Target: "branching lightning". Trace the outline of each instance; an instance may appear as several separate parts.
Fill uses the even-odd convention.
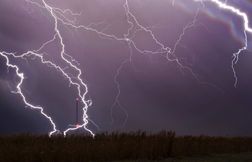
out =
[[[39,106],[32,105],[32,104],[28,102],[25,96],[22,91],[22,86],[24,79],[24,73],[20,72],[20,70],[18,66],[10,63],[9,57],[7,56],[12,55],[15,57],[13,54],[6,53],[4,52],[0,52],[0,55],[5,58],[6,62],[6,66],[15,70],[16,74],[19,78],[20,80],[16,86],[17,90],[12,93],[18,94],[20,95],[23,101],[26,106],[31,108],[34,109],[39,110],[42,115],[49,120],[52,126],[53,126],[53,129],[50,133],[49,131],[49,136],[50,136],[58,131],[56,128],[56,124],[53,122],[52,118],[45,113],[43,107]]]
[[[201,81],[193,71],[192,69],[186,66],[184,66],[176,56],[175,54],[178,46],[186,33],[186,31],[192,28],[196,25],[198,14],[199,16],[200,8],[198,8],[194,17],[192,21],[190,22],[184,27],[182,32],[176,42],[173,48],[167,47],[165,45],[158,41],[158,40],[155,36],[152,30],[148,29],[140,24],[137,19],[132,12],[130,12],[129,4],[128,0],[125,0],[125,2],[124,6],[127,18],[128,23],[130,24],[130,28],[128,29],[128,33],[125,35],[131,43],[129,46],[132,44],[135,49],[136,49],[142,54],[148,53],[149,54],[161,54],[161,56],[164,52],[166,55],[166,59],[169,61],[174,61],[178,64],[180,68],[188,70],[194,77],[199,83],[208,85],[219,89],[218,87],[213,84]],[[210,1],[214,3],[221,9],[223,9],[229,11],[238,16],[242,18],[244,23],[244,29],[245,43],[244,47],[240,48],[237,52],[233,54],[232,66],[233,74],[235,79],[234,86],[236,87],[238,83],[238,79],[237,74],[235,70],[235,65],[238,62],[240,53],[245,50],[247,49],[248,42],[247,37],[247,32],[252,33],[252,29],[249,25],[249,20],[247,14],[232,6],[228,5],[226,1],[222,2],[218,0],[194,0],[195,1],[200,2],[203,8],[205,8],[205,6],[204,1]],[[130,33],[134,27],[135,23],[138,29],[139,28],[138,30],[142,30],[151,35],[152,39],[156,42],[155,43],[161,47],[160,50],[154,52],[152,51],[142,51],[137,48],[135,43],[132,40],[132,38],[129,38]],[[129,59],[127,59],[121,63],[116,73],[114,81],[117,86],[117,90],[118,92],[113,103],[112,108],[114,108],[116,104],[117,105],[124,111],[126,110],[121,106],[119,99],[121,92],[120,85],[118,79],[121,70],[126,63],[130,60],[131,63],[132,58],[132,54],[131,54]],[[175,0],[172,0],[172,4],[174,7],[175,3]],[[133,21],[130,21],[132,17]],[[126,116],[128,117],[128,115],[126,112]],[[112,116],[112,120],[113,122],[113,118]],[[134,38],[134,33],[133,36]]]
[[[235,66],[239,60],[239,57],[242,51],[247,50],[248,44],[248,40],[247,33],[248,33],[252,34],[252,29],[249,25],[249,19],[247,14],[239,9],[226,3],[226,2],[227,1],[223,2],[219,0],[204,0],[204,1],[208,1],[213,3],[219,8],[223,10],[228,11],[235,15],[239,17],[243,20],[243,24],[244,30],[243,28],[244,36],[244,42],[245,42],[243,47],[238,50],[237,52],[233,54],[232,67],[233,72],[235,80],[234,86],[236,87],[238,83],[237,71],[236,73],[235,68]],[[202,2],[203,0],[193,0],[196,1],[200,1]]]
[[[1,52],[1,56],[3,56],[6,60],[6,64],[7,66],[15,69],[17,75],[20,79],[20,81],[17,86],[16,88],[17,88],[16,94],[22,95],[21,96],[26,106],[30,107],[33,109],[39,109],[42,115],[46,117],[50,122],[53,127],[53,131],[50,132],[49,135],[50,136],[57,132],[56,125],[53,121],[52,118],[45,113],[43,107],[37,106],[35,106],[29,103],[26,98],[22,92],[21,87],[24,80],[24,74],[20,72],[19,67],[16,65],[10,64],[9,57],[10,56],[14,57],[15,58],[23,58],[32,56],[40,59],[41,63],[48,65],[56,69],[62,73],[64,77],[68,79],[70,84],[76,86],[78,91],[78,95],[84,105],[82,109],[83,110],[83,114],[82,118],[83,120],[83,124],[77,125],[75,127],[67,129],[63,132],[64,136],[70,131],[76,130],[82,128],[83,128],[87,131],[93,136],[94,136],[94,134],[91,130],[87,128],[88,121],[92,121],[88,118],[87,111],[88,107],[92,104],[92,100],[86,100],[86,96],[88,92],[88,88],[87,86],[81,78],[82,72],[77,66],[72,63],[73,62],[73,58],[65,53],[65,46],[62,35],[61,34],[59,29],[58,28],[58,20],[56,15],[55,12],[61,13],[62,16],[65,12],[69,12],[74,15],[72,11],[68,10],[62,10],[58,8],[54,8],[50,6],[43,0],[42,1],[42,5],[36,2],[30,1],[27,0],[27,2],[34,4],[39,7],[44,8],[49,12],[54,20],[54,29],[55,33],[54,38],[44,43],[38,50],[30,51],[27,52],[21,55],[16,55],[12,53]],[[77,78],[79,82],[74,81],[70,75],[65,72],[63,68],[50,61],[44,59],[43,55],[39,53],[45,46],[55,41],[57,39],[59,39],[61,47],[61,52],[60,52],[62,60],[63,60],[72,68],[78,72],[78,74]],[[65,56],[69,57],[71,61],[68,60]]]
[[[128,114],[124,107],[121,104],[119,98],[121,93],[120,84],[118,80],[121,71],[126,64],[132,62],[132,48],[136,49],[140,54],[149,54],[160,55],[160,56],[165,58],[168,62],[176,62],[177,64],[181,69],[189,71],[198,82],[202,84],[206,84],[211,86],[216,87],[215,85],[205,82],[202,82],[193,71],[191,68],[182,64],[175,54],[177,48],[184,35],[186,34],[186,31],[196,26],[197,19],[200,9],[201,8],[198,8],[192,21],[190,22],[184,27],[182,32],[176,42],[173,48],[167,46],[160,42],[152,30],[148,28],[143,26],[137,19],[135,15],[130,11],[129,2],[128,0],[125,0],[124,6],[125,12],[127,18],[127,22],[130,26],[128,30],[127,34],[124,35],[126,40],[128,41],[129,50],[130,52],[129,58],[128,58],[121,62],[120,66],[118,68],[114,77],[114,83],[116,84],[117,88],[117,93],[113,103],[111,107],[111,114],[112,124],[113,122],[113,108],[117,105],[125,114],[126,118],[123,124],[124,127],[128,117]],[[159,49],[155,51],[146,50],[142,50],[137,47],[135,41],[134,43],[133,39],[138,31],[143,31],[151,36],[152,39],[157,46],[159,46]],[[175,1],[172,1],[173,6],[174,5]],[[204,7],[203,2],[202,5]]]
[[[76,18],[82,14],[80,13],[74,13],[72,10],[68,9],[63,10],[59,8],[51,6],[44,0],[39,0],[39,2],[31,0],[25,0],[26,2],[43,9],[48,12],[53,20],[54,30],[54,34],[52,39],[42,44],[40,48],[36,50],[31,50],[17,56],[15,53],[0,52],[0,54],[6,61],[6,66],[15,70],[15,72],[19,79],[16,89],[14,93],[20,95],[23,101],[26,106],[39,111],[50,123],[53,128],[49,133],[50,136],[58,132],[56,125],[52,118],[44,112],[43,107],[34,105],[29,102],[22,91],[22,85],[24,81],[24,73],[22,73],[18,65],[16,65],[10,62],[10,57],[17,59],[24,59],[30,57],[34,57],[40,60],[41,63],[53,68],[59,72],[68,80],[69,84],[75,86],[78,92],[78,97],[82,104],[82,124],[71,127],[63,131],[64,136],[71,131],[73,131],[82,128],[88,132],[93,136],[95,136],[94,132],[88,128],[89,121],[98,127],[96,123],[91,120],[87,114],[88,108],[92,105],[92,101],[87,99],[88,87],[82,78],[83,74],[82,70],[78,67],[79,63],[71,55],[66,53],[66,46],[64,42],[64,39],[59,28],[59,24],[61,24],[72,29],[83,30],[95,33],[100,37],[117,41],[124,42],[129,48],[129,57],[122,61],[116,72],[114,78],[114,82],[117,88],[117,93],[111,108],[111,117],[113,122],[113,109],[115,106],[119,106],[125,114],[125,120],[124,125],[126,124],[128,116],[127,112],[123,107],[120,101],[121,90],[119,80],[118,80],[120,73],[126,64],[131,64],[132,62],[133,49],[139,53],[144,55],[148,54],[153,55],[158,55],[170,62],[175,62],[180,68],[189,72],[194,76],[196,80],[203,84],[213,85],[209,83],[203,82],[198,78],[191,68],[182,64],[176,54],[177,48],[187,31],[195,26],[200,9],[198,8],[192,21],[190,22],[184,27],[182,32],[172,48],[167,46],[159,40],[151,29],[142,25],[131,11],[130,7],[129,0],[125,0],[123,7],[125,12],[126,20],[129,25],[127,32],[121,37],[112,34],[108,34],[103,31],[100,31],[94,28],[90,25],[87,26],[76,23]],[[247,33],[252,33],[252,29],[249,25],[249,19],[246,13],[237,8],[219,0],[192,0],[192,2],[201,2],[203,9],[205,6],[204,2],[208,1],[215,4],[219,8],[229,12],[241,18],[243,21],[245,41],[245,45],[233,54],[232,64],[232,68],[235,80],[234,86],[236,87],[238,83],[238,78],[235,70],[235,66],[239,60],[239,56],[241,52],[247,49],[248,43]],[[55,41],[58,41],[60,48],[60,57],[69,67],[78,73],[75,78],[72,74],[68,74],[64,68],[49,60],[45,59],[42,52],[45,47]],[[159,48],[154,50],[139,48],[133,38],[134,38],[139,31],[144,32],[150,36],[155,44]],[[172,0],[172,5],[175,5],[175,0]],[[66,14],[70,14],[72,18],[67,17]]]

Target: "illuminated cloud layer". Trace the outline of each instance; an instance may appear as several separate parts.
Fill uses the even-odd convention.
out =
[[[247,1],[240,3],[233,1],[209,0],[199,1],[195,0],[189,1],[156,1],[126,0],[103,2],[105,1],[65,1],[27,0],[10,2],[6,0],[1,3],[1,18],[0,39],[2,43],[0,53],[2,57],[1,64],[1,83],[2,95],[6,100],[1,101],[3,114],[2,123],[9,121],[10,125],[3,125],[2,133],[15,132],[44,132],[49,129],[49,135],[60,133],[64,134],[71,133],[79,129],[94,136],[97,131],[118,130],[124,131],[141,129],[154,131],[164,129],[173,129],[180,133],[237,134],[243,134],[252,133],[247,126],[251,123],[249,116],[251,104],[250,100],[251,94],[248,83],[250,79],[249,56],[245,55],[250,52],[250,37],[251,33],[249,9],[252,5]],[[80,113],[81,119],[78,124],[74,123],[75,105],[76,97],[81,102]],[[24,117],[34,121],[34,125],[27,129],[26,120],[22,126],[17,124]],[[17,121],[12,121],[11,112],[18,113]],[[232,124],[234,118],[240,119],[236,123]],[[21,109],[25,105],[28,109]]]

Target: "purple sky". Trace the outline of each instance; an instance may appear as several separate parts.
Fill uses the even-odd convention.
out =
[[[60,24],[60,28],[66,45],[66,52],[78,61],[83,72],[82,78],[87,83],[89,90],[88,97],[94,101],[88,112],[90,118],[100,126],[100,131],[90,124],[90,128],[95,132],[116,130],[123,131],[139,130],[154,131],[165,129],[174,130],[179,134],[235,135],[252,135],[250,127],[252,123],[252,70],[251,63],[252,57],[250,43],[248,50],[241,53],[236,69],[238,77],[238,87],[234,88],[234,79],[231,67],[232,54],[243,46],[242,21],[230,13],[221,11],[211,4],[206,2],[206,7],[201,9],[195,26],[186,32],[177,49],[175,54],[184,66],[190,67],[200,80],[209,84],[200,84],[189,71],[181,70],[175,62],[169,62],[159,55],[141,54],[136,49],[132,48],[132,62],[124,65],[117,78],[121,88],[120,102],[129,115],[127,121],[124,126],[125,113],[118,105],[113,108],[113,124],[111,120],[111,107],[117,94],[117,87],[114,81],[115,74],[123,61],[129,57],[130,51],[127,43],[108,39],[86,30],[75,30]],[[62,130],[75,121],[75,107],[76,89],[69,86],[68,81],[57,71],[42,64],[37,60],[32,58],[27,60],[11,60],[20,66],[26,77],[23,87],[24,92],[31,103],[43,106],[48,114],[53,117],[58,126]],[[22,0],[1,0],[0,5],[0,51],[15,52],[19,54],[40,47],[42,43],[52,38],[54,34],[53,27],[53,20],[45,9],[41,9]],[[183,0],[177,1],[173,7],[170,0],[129,0],[130,10],[142,25],[151,29],[160,42],[172,48],[175,44],[185,25],[191,22],[197,9],[200,5],[189,0],[183,4]],[[4,59],[0,58],[0,134],[25,132],[36,133],[47,133],[50,129],[49,123],[38,112],[25,107],[20,97],[11,93],[17,82],[17,78],[12,71],[7,70]],[[77,0],[71,1],[63,0],[47,0],[50,5],[64,9],[68,8],[76,12],[81,12],[82,16],[76,16],[77,23],[87,25],[94,23],[91,27],[103,32],[121,37],[126,33],[129,27],[123,6],[125,0],[111,0],[107,1],[99,0]],[[148,33],[140,31],[135,36],[134,41],[139,48],[149,50],[154,50],[158,47],[153,41]],[[65,65],[59,57],[59,45],[56,41],[45,48],[46,57],[64,67]],[[252,5],[247,1],[241,2],[229,0],[231,4],[241,8],[252,16],[251,9]]]

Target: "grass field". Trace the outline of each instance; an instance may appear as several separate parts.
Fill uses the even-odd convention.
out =
[[[251,162],[252,160],[252,153],[241,153],[237,154],[227,154],[215,155],[211,155],[199,157],[186,157],[174,158],[170,158],[163,160],[158,161],[160,162]],[[129,160],[127,161],[117,161],[120,162],[154,162],[150,160]],[[155,162],[155,160],[153,161]]]
[[[137,161],[162,161],[166,162],[175,161],[173,162],[182,161],[217,161],[252,161],[252,138],[246,137],[223,137],[195,136],[176,136],[174,132],[166,132],[164,131],[157,134],[146,134],[145,132],[125,133],[99,134],[94,138],[87,136],[68,136],[65,138],[61,136],[57,136],[50,138],[47,136],[19,135],[13,136],[4,136],[0,137],[0,161],[7,162],[17,161],[22,162],[74,162],[99,161],[116,161],[120,162]]]

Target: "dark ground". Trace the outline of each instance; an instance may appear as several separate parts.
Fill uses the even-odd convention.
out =
[[[148,134],[144,132],[126,133],[99,134],[94,138],[88,136],[80,135],[63,137],[61,136],[57,136],[49,138],[48,136],[20,135],[4,136],[0,137],[0,161],[7,162],[19,161],[24,162],[58,162],[69,162],[104,161],[156,161],[173,162],[182,161],[195,161],[199,162],[204,161],[206,162],[211,161],[217,162],[228,161],[252,161],[252,137],[220,137],[198,136],[176,136],[174,132],[166,132],[164,131],[157,134]]]

